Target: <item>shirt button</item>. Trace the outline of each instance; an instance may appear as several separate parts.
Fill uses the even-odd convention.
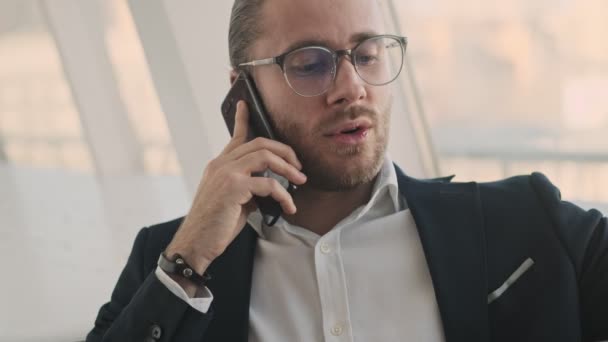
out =
[[[336,336],[340,336],[343,332],[343,328],[342,325],[338,324],[337,324],[331,329],[331,333]]]
[[[324,254],[329,254],[331,251],[331,247],[326,243],[322,243],[320,247],[321,252]]]

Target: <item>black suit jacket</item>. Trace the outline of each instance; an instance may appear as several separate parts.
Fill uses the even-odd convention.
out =
[[[516,177],[493,183],[450,183],[448,179],[432,180],[416,180],[405,175],[397,168],[400,192],[406,199],[417,226],[432,279],[447,342],[464,341],[592,341],[608,339],[608,220],[595,210],[585,211],[570,203],[561,201],[559,192],[541,173]],[[171,341],[175,342],[246,341],[248,334],[248,317],[254,252],[257,235],[250,226],[246,226],[224,253],[211,264],[208,271],[214,278],[207,284],[215,297],[208,314],[202,314],[172,294],[154,275],[158,257],[168,244],[181,223],[179,219],[141,230],[137,236],[131,254],[108,303],[101,307],[93,329],[87,337],[87,341]],[[488,294],[500,287],[511,274],[529,257],[535,264],[498,299],[488,305]]]

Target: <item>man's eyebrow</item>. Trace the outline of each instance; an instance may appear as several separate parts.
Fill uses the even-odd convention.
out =
[[[289,46],[283,51],[288,52],[296,50],[300,48],[311,46],[318,46],[329,47],[329,45],[327,41],[312,39],[309,39],[305,40],[297,41],[289,45]]]
[[[319,39],[307,39],[305,40],[297,41],[289,45],[284,51],[287,52],[293,51],[303,47],[314,46],[330,47],[330,43],[328,41]],[[378,35],[378,33],[371,31],[367,31],[363,32],[357,33],[351,36],[350,41],[352,43],[358,43],[368,38]]]
[[[366,31],[364,32],[357,33],[353,35],[352,34],[350,41],[353,43],[358,43],[366,39],[379,35],[379,33],[372,31]]]

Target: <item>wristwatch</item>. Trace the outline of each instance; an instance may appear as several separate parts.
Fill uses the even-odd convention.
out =
[[[211,278],[211,277],[206,271],[201,275],[197,274],[194,270],[184,259],[180,254],[174,254],[171,259],[166,256],[164,251],[160,256],[158,260],[158,265],[164,272],[182,277],[190,281],[199,286],[204,287]]]

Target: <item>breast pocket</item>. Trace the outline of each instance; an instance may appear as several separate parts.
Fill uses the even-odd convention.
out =
[[[490,290],[487,297],[489,313],[491,317],[505,319],[533,319],[536,314],[538,301],[543,299],[543,284],[547,284],[543,280],[543,273],[539,264],[529,257],[517,267],[511,274],[507,274],[503,283],[499,286]]]
[[[508,277],[502,285],[487,295],[488,304],[491,304],[502,296],[525,274],[534,266],[534,262],[532,258],[528,258]]]

